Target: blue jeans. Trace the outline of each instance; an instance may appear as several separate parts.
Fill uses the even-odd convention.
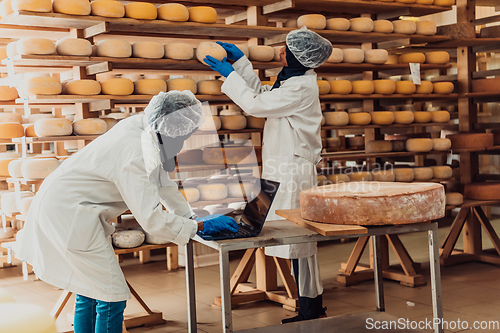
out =
[[[74,323],[74,333],[122,333],[124,312],[126,305],[126,301],[112,302],[108,302],[97,300],[80,295],[76,295]]]

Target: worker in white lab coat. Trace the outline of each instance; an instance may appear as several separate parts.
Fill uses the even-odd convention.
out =
[[[114,232],[114,227],[107,222],[130,209],[135,218],[146,232],[167,242],[173,242],[181,246],[186,244],[197,232],[211,233],[223,230],[237,231],[238,227],[234,219],[218,216],[201,223],[194,220],[195,214],[166,172],[175,170],[175,157],[182,148],[184,142],[204,121],[201,104],[190,91],[172,91],[154,96],[143,114],[136,115],[121,121],[108,132],[65,161],[44,181],[31,205],[24,228],[19,233],[16,256],[30,263],[38,277],[50,284],[77,294],[75,309],[75,333],[87,333],[96,332],[121,333],[126,300],[131,296],[108,236]],[[168,211],[163,210],[162,204]]]
[[[225,58],[222,62],[209,56],[204,59],[211,67],[227,78],[222,86],[222,91],[247,113],[253,116],[267,118],[264,129],[262,155],[263,161],[262,178],[279,181],[281,185],[272,206],[268,219],[283,219],[273,212],[278,209],[291,209],[300,207],[299,196],[300,192],[316,185],[317,181],[316,165],[321,159],[319,155],[322,148],[320,133],[322,116],[316,74],[313,69],[324,63],[330,56],[332,49],[331,43],[314,32],[303,28],[289,32],[286,38],[286,45],[281,49],[280,58],[284,66],[273,86],[266,85],[262,86],[259,78],[255,73],[251,63],[235,45],[218,42],[227,52],[228,58],[235,61],[232,66]],[[325,315],[325,310],[322,305],[322,296],[323,289],[316,255],[317,251],[316,243],[309,243],[266,248],[266,254],[292,260],[294,273],[299,293],[299,312],[296,317],[285,319],[281,323],[317,318]]]

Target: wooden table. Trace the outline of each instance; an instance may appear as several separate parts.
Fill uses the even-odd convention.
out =
[[[328,235],[323,235],[287,220],[267,221],[259,236],[250,238],[222,240],[218,241],[207,241],[195,236],[195,240],[218,251],[219,257],[221,284],[222,328],[223,332],[233,332],[231,306],[230,274],[229,267],[229,251],[242,250],[272,246],[323,241],[333,240],[356,237],[372,237],[373,243],[375,288],[377,311],[385,311],[381,263],[381,253],[380,240],[387,235],[394,235],[415,232],[428,231],[429,251],[433,313],[434,319],[443,318],[439,257],[439,246],[437,240],[437,223],[428,223],[397,226],[378,226],[370,227],[348,226],[336,226],[333,230],[330,224],[324,227],[330,227]],[[188,330],[193,333],[197,331],[195,285],[193,254],[193,241],[186,244],[186,269],[188,308]],[[436,326],[435,333],[443,333],[442,327]]]

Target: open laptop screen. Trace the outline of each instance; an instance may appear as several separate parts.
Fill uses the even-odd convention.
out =
[[[251,198],[247,204],[241,217],[241,221],[251,226],[257,230],[260,231],[265,221],[272,204],[274,197],[278,191],[279,183],[270,180],[262,179],[257,179],[257,180],[252,191]]]

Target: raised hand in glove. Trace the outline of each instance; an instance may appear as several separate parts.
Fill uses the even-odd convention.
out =
[[[214,234],[222,231],[229,230],[227,231],[237,232],[239,228],[238,224],[236,222],[233,218],[219,214],[210,215],[200,218],[198,218],[195,220],[204,222],[204,228],[200,233],[208,235]]]
[[[203,59],[205,63],[209,65],[212,70],[219,72],[222,76],[227,77],[230,73],[234,71],[234,69],[232,65],[227,62],[227,58],[225,56],[222,61],[222,62],[216,59],[209,55],[208,55]]]
[[[219,41],[215,42],[222,46],[225,50],[227,54],[228,59],[236,61],[240,59],[240,58],[244,56],[244,54],[236,45]]]

